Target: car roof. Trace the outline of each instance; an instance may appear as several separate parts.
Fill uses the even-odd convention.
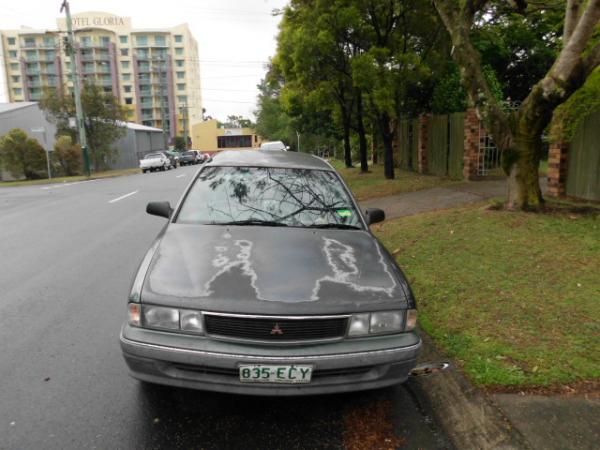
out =
[[[306,153],[290,152],[279,152],[255,150],[242,150],[240,151],[224,151],[217,154],[205,165],[212,166],[231,166],[264,167],[299,168],[309,169],[333,171],[333,167],[326,161],[322,159]]]

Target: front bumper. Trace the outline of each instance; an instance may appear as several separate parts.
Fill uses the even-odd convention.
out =
[[[205,337],[163,332],[124,325],[120,337],[123,354],[133,377],[149,382],[203,390],[256,395],[305,395],[344,392],[378,388],[404,382],[415,364],[422,345],[419,336],[414,332],[395,335],[357,339],[349,339],[332,343],[310,344],[299,346],[269,346],[226,342]],[[240,364],[313,364],[313,376],[310,384],[294,385],[241,383],[239,379],[238,368]]]

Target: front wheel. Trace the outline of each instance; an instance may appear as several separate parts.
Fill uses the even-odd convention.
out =
[[[165,170],[166,172],[166,165],[163,165],[160,170],[164,172]]]

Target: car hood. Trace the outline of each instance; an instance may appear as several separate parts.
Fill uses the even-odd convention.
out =
[[[141,295],[142,302],[215,311],[255,314],[302,314],[354,312],[409,307],[413,301],[405,279],[393,260],[380,243],[369,232],[352,230],[333,230],[252,226],[227,226],[170,224],[166,229],[157,247],[146,275]]]

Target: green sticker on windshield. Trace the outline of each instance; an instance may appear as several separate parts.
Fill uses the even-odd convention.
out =
[[[352,211],[348,209],[339,209],[341,210],[337,210],[337,214],[341,217],[347,218],[352,216]]]

